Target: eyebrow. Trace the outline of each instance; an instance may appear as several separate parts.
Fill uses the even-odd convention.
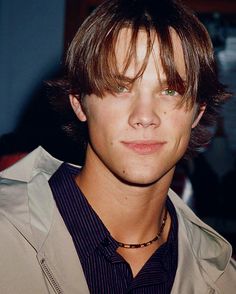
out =
[[[124,74],[125,75],[119,74],[121,75],[115,75],[115,80],[119,81],[117,82],[122,82],[126,84],[133,84],[136,80],[140,78],[141,77],[137,77],[137,79],[134,75],[134,77],[128,76]],[[165,77],[161,78],[161,76],[159,79],[160,85],[165,87],[169,87],[171,85],[167,82],[167,78]],[[185,79],[184,78],[183,80],[181,76],[182,81],[183,85],[179,84],[179,86],[183,86],[185,88],[187,84],[186,81],[186,76]]]
[[[118,81],[127,83],[131,83],[135,82],[135,81],[138,77],[137,78],[134,74],[133,78],[132,76],[122,75],[121,73],[120,75],[116,75],[115,74],[114,79]]]

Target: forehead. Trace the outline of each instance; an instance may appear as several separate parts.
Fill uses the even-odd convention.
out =
[[[156,70],[159,76],[165,75],[162,64],[162,59],[161,55],[165,55],[165,48],[160,42],[156,31],[152,30],[150,32],[150,36],[145,29],[139,29],[136,40],[135,44],[133,44],[133,32],[131,28],[127,27],[128,28],[122,28],[120,31],[116,42],[115,51],[117,66],[120,72],[123,72],[126,67],[127,63],[129,63],[129,67],[128,67],[126,72],[133,71],[134,76],[142,66],[145,62],[145,58],[147,54],[148,50],[148,46],[151,45],[150,54],[149,53],[147,64],[152,63]],[[173,58],[177,72],[178,72],[182,79],[185,79],[186,75],[185,64],[183,50],[181,41],[178,35],[174,29],[170,28],[170,34],[172,46],[173,54]]]

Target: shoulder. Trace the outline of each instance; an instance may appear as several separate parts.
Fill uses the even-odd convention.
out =
[[[0,174],[0,211],[5,215],[15,217],[28,214],[30,201],[32,198],[35,204],[35,199],[41,197],[43,193],[49,190],[47,183],[52,174],[58,169],[62,162],[54,158],[41,147],[39,147],[10,167],[4,170]]]

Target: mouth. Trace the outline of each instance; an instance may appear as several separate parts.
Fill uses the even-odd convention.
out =
[[[124,146],[138,154],[143,155],[148,155],[156,152],[160,150],[166,143],[165,141],[144,140],[143,140],[137,140],[133,141],[123,141],[121,142]]]

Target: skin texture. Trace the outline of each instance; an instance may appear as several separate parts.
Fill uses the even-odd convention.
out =
[[[125,243],[141,243],[151,239],[158,233],[163,215],[166,197],[173,175],[176,163],[183,155],[187,148],[192,128],[196,126],[204,111],[204,107],[195,106],[188,111],[184,105],[180,108],[176,105],[181,97],[173,88],[169,90],[159,57],[159,46],[157,37],[153,35],[154,44],[152,53],[149,58],[147,67],[141,77],[136,80],[132,87],[118,89],[116,94],[107,93],[101,98],[93,94],[86,96],[83,108],[76,97],[70,96],[71,105],[80,121],[87,121],[89,130],[90,142],[87,149],[85,165],[76,180],[91,205],[97,213],[115,239]],[[156,249],[167,239],[171,221],[169,217],[161,240],[146,248],[133,250],[119,249],[118,251],[129,263],[135,276],[146,261]],[[140,31],[137,43],[137,52],[125,75],[129,77],[133,77],[142,64],[146,51],[146,35],[145,31]],[[130,35],[130,29],[126,28],[121,31],[117,42],[116,53],[118,68],[122,71],[127,50],[127,46]],[[174,45],[175,58],[177,69],[181,77],[185,79],[185,67],[181,43],[176,33],[172,29],[172,41]]]

